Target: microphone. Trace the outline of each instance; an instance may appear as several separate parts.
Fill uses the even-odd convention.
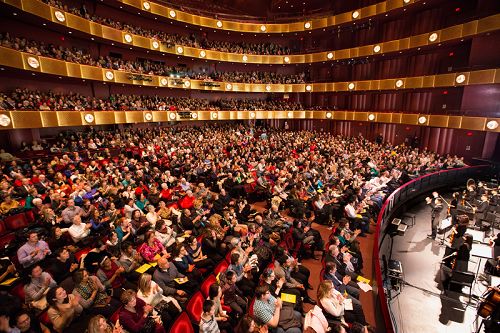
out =
[[[441,262],[442,262],[447,259],[455,256],[459,253],[457,252],[453,252],[453,253],[449,255],[442,258]]]

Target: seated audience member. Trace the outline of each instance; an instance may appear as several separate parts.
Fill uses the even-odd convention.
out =
[[[326,333],[330,330],[328,321],[324,314],[322,309],[316,304],[313,309],[308,312],[307,313],[304,320],[304,333]]]
[[[76,204],[75,203],[73,199],[69,199],[67,202],[67,206],[62,212],[62,216],[63,222],[69,225],[73,223],[74,223],[74,217],[78,215],[79,216],[83,214],[83,210],[79,207],[74,205]]]
[[[129,289],[122,292],[120,299],[124,307],[120,310],[119,317],[120,322],[124,329],[131,333],[137,333],[145,331],[159,333],[165,332],[162,323],[161,318],[152,314],[153,307],[145,303],[143,300],[136,297],[136,293],[132,290]]]
[[[11,198],[13,197],[9,196],[6,196],[0,205],[0,214],[8,215],[8,214],[17,209],[21,206],[20,205],[18,201]]]
[[[122,245],[121,255],[119,261],[120,266],[124,268],[125,272],[124,273],[127,279],[135,281],[139,279],[138,273],[134,271],[143,265],[143,258],[134,248],[132,244],[128,242],[124,242]]]
[[[283,291],[288,292],[294,294],[298,291],[303,299],[304,302],[309,303],[315,305],[316,303],[313,299],[309,297],[308,293],[306,288],[302,282],[296,280],[291,274],[291,266],[294,260],[293,257],[289,257],[285,255],[281,255],[275,260],[275,264],[274,271],[277,278],[284,278],[285,282],[283,287]]]
[[[197,238],[191,235],[187,240],[186,250],[192,259],[193,259],[194,263],[197,268],[203,268],[210,272],[214,269],[216,264],[213,260],[203,253],[202,246],[200,242],[198,242]]]
[[[109,317],[117,310],[120,305],[119,302],[108,296],[102,283],[96,276],[90,276],[88,272],[84,269],[79,269],[73,274],[73,278],[75,285],[74,289],[72,293],[78,298],[81,306],[92,314],[100,314]]]
[[[48,312],[48,316],[52,324],[53,328],[56,332],[61,333],[70,326],[73,321],[82,314],[83,308],[79,302],[79,297],[72,294],[68,295],[62,287],[54,287],[49,290],[46,295],[49,306]]]
[[[146,233],[151,227],[151,225],[143,213],[141,209],[135,209],[132,213],[131,218],[130,216],[130,221],[137,235],[142,235]]]
[[[60,283],[67,278],[79,267],[78,263],[75,258],[65,247],[61,247],[56,250],[55,255],[56,253],[56,258],[53,259],[50,266],[50,270],[56,282]]]
[[[232,327],[232,324],[230,320],[230,316],[226,314],[222,307],[222,289],[218,283],[213,283],[209,289],[208,299],[213,302],[215,307],[214,314],[218,323],[219,328],[224,331],[231,331]]]
[[[100,239],[94,245],[92,249],[85,256],[82,260],[83,262],[83,267],[91,274],[95,274],[99,268],[100,264],[106,256],[107,257],[112,258],[111,254],[107,251],[106,246]]]
[[[105,317],[101,315],[96,315],[89,320],[87,331],[89,333],[122,333],[124,332],[122,326],[118,323],[113,326],[110,325]]]
[[[347,293],[352,297],[359,300],[359,288],[355,287],[350,283],[352,278],[348,275],[341,276],[337,271],[337,265],[333,262],[327,262],[324,275],[324,279],[332,281],[336,290],[343,294]]]
[[[230,258],[230,265],[228,266],[228,270],[233,271],[236,275],[236,283],[238,287],[243,293],[246,296],[250,298],[253,296],[254,290],[256,286],[253,281],[252,270],[252,266],[248,263],[244,265],[242,263],[243,260],[239,253],[233,252]]]
[[[68,228],[68,232],[72,239],[74,243],[79,243],[81,242],[89,236],[91,231],[92,225],[91,223],[82,223],[82,220],[80,215],[75,215],[73,219],[73,224]]]
[[[105,287],[112,290],[112,294],[116,299],[120,299],[120,295],[123,289],[135,289],[135,286],[130,282],[125,279],[124,274],[125,269],[118,264],[116,260],[112,260],[112,259],[106,256],[101,262],[98,270],[97,271],[96,275]]]
[[[152,280],[152,276],[147,273],[142,273],[140,280],[139,278],[137,297],[143,300],[147,304],[152,306],[159,311],[164,323],[169,323],[165,318],[170,318],[169,320],[179,314],[182,310],[178,302],[175,298],[171,296],[167,296],[163,295],[163,290]],[[166,313],[164,314],[164,310]]]
[[[46,295],[49,290],[57,285],[56,281],[52,277],[49,273],[43,271],[40,265],[36,264],[29,269],[30,273],[31,280],[28,284],[24,286],[25,294],[25,299],[26,303],[35,308],[40,310],[44,310],[47,306],[47,302]]]
[[[247,315],[243,316],[236,327],[235,328],[235,333],[268,333],[268,327],[269,326],[265,325],[258,326],[255,321],[251,316],[247,314]]]
[[[46,256],[51,254],[51,250],[49,249],[48,244],[44,241],[38,239],[38,233],[34,231],[29,231],[27,235],[27,243],[26,243],[18,249],[17,254],[19,263],[25,268],[26,268],[45,259]]]
[[[191,281],[187,281],[186,277],[178,272],[177,268],[167,260],[168,259],[163,257],[158,260],[158,264],[155,270],[153,275],[153,279],[160,287],[163,291],[163,295],[168,296],[172,296],[176,298],[180,302],[186,302],[188,293],[192,294],[195,288],[196,284]]]
[[[130,242],[134,240],[135,236],[135,231],[131,223],[129,218],[121,218],[119,219],[118,219],[115,231],[116,232],[120,242],[130,241],[128,242]]]
[[[209,300],[205,300],[203,304],[203,308],[199,325],[199,333],[219,333],[220,331],[215,314],[216,307],[213,301]]]
[[[243,294],[238,288],[236,284],[237,276],[235,272],[228,270],[225,274],[221,274],[220,278],[221,284],[225,305],[230,307],[232,310],[231,315],[234,311],[234,317],[239,318],[246,312],[247,306],[247,301],[243,298]]]
[[[225,245],[217,235],[217,233],[213,230],[208,230],[203,238],[202,243],[202,251],[207,257],[212,258],[214,262],[219,262],[225,258],[220,254],[223,253],[223,255],[226,251]]]
[[[326,317],[329,321],[342,321],[344,320],[349,323],[357,322],[361,323],[365,323],[365,316],[360,303],[352,302],[353,310],[345,310],[345,301],[346,299],[339,291],[335,290],[333,283],[328,280],[322,282],[318,288],[318,301],[323,310]]]
[[[280,298],[276,298],[272,296],[267,286],[266,285],[257,287],[255,292],[256,298],[253,308],[255,320],[261,324],[265,324],[271,327],[277,327],[279,331],[283,331],[287,333],[302,333],[301,313],[293,310],[293,307],[289,306],[284,306]]]
[[[14,317],[14,322],[15,326],[19,331],[21,333],[51,333],[50,329],[47,327],[27,310],[23,309],[15,313]]]
[[[144,260],[150,263],[157,262],[160,257],[164,256],[169,257],[169,255],[162,244],[155,236],[155,232],[150,230],[145,233],[145,242],[139,247],[139,253],[143,256]]]
[[[155,230],[155,235],[156,239],[158,239],[165,248],[168,248],[175,244],[176,242],[177,233],[175,232],[171,226],[172,225],[172,221],[166,220],[160,220],[156,223]]]
[[[106,246],[106,250],[110,253],[112,257],[119,258],[120,256],[121,247],[121,243],[116,232],[115,231],[111,231],[108,236],[108,238],[105,244]]]
[[[197,268],[193,260],[187,251],[184,245],[180,243],[173,249],[172,256],[173,257],[172,262],[177,268],[178,271],[189,278],[189,280],[196,282],[201,283],[202,279],[202,274]]]

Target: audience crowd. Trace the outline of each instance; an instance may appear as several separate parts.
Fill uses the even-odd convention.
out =
[[[4,33],[0,35],[0,46],[7,47],[19,51],[76,63],[110,69],[124,71],[136,74],[168,76],[174,77],[244,83],[293,84],[305,83],[306,76],[304,73],[287,75],[271,72],[222,72],[212,71],[208,72],[203,70],[195,71],[184,66],[171,66],[167,65],[163,62],[144,59],[134,61],[121,59],[110,56],[99,56],[97,59],[93,57],[85,50],[74,47],[70,49],[52,44],[47,44],[41,41],[28,40],[24,38],[11,36],[10,33]]]
[[[206,39],[206,35],[193,33],[189,35],[184,35],[168,33],[163,31],[149,29],[132,25],[109,18],[102,17],[94,14],[90,14],[84,4],[81,8],[73,7],[69,7],[61,1],[55,0],[43,0],[45,3],[97,23],[109,26],[116,29],[125,31],[148,38],[156,39],[162,43],[168,48],[172,48],[176,45],[180,45],[218,51],[225,52],[243,54],[272,55],[286,55],[291,53],[291,49],[285,46],[273,43],[267,43],[233,42],[213,40]]]
[[[48,152],[42,159],[21,160],[12,156],[8,162],[3,151],[0,175],[0,210],[4,217],[30,213],[33,221],[5,248],[0,266],[1,280],[19,277],[13,284],[24,289],[24,300],[9,287],[11,294],[1,292],[0,330],[7,332],[48,331],[48,327],[57,332],[166,332],[180,312],[186,311],[196,320],[201,332],[298,332],[367,332],[363,306],[359,300],[360,288],[354,281],[363,271],[363,255],[359,246],[379,210],[386,195],[413,177],[429,171],[463,165],[462,159],[406,147],[368,141],[361,137],[350,138],[317,132],[294,132],[234,125],[190,128],[164,128],[130,129],[109,132],[92,130],[61,133],[48,148],[46,141],[22,148]],[[307,257],[316,259],[319,251],[327,265],[315,300],[309,296],[310,270],[299,261]],[[312,222],[334,227],[327,246]],[[190,298],[199,299],[200,308],[188,306]],[[304,311],[304,303],[314,304],[312,311]]]
[[[44,92],[18,88],[9,93],[0,93],[0,110],[37,110],[46,111],[53,110],[57,111],[66,110],[82,111],[86,110],[109,111],[146,110],[192,111],[207,110],[216,111],[220,110],[239,111],[272,110],[282,111],[297,110],[304,110],[301,104],[285,100],[230,99],[210,100],[185,97],[168,97],[141,95],[135,95],[113,94],[109,97],[96,98],[74,93],[57,93],[52,91]]]

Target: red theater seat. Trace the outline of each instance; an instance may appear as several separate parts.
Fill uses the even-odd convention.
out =
[[[25,303],[25,295],[24,284],[22,283],[18,283],[20,284],[16,284],[12,289],[10,293],[15,296],[19,298],[22,302],[23,303]]]
[[[214,283],[217,283],[216,277],[213,275],[209,275],[202,284],[200,288],[200,290],[204,296],[204,297],[208,297],[209,290],[210,286]]]
[[[226,271],[229,265],[224,259],[219,265],[217,265],[214,271],[214,275],[215,273],[216,277],[219,273],[224,272]]]
[[[1,249],[5,248],[8,244],[15,240],[16,237],[14,233],[8,233],[10,234],[6,234],[0,237],[0,249]],[[17,258],[17,256],[14,257]]]
[[[189,301],[186,307],[186,311],[189,315],[192,321],[197,324],[199,323],[201,319],[201,315],[203,311],[203,303],[205,299],[201,292],[197,291]]]
[[[28,221],[24,213],[20,213],[6,218],[4,220],[5,225],[9,230],[14,231],[25,228],[29,225]]]
[[[195,332],[190,320],[188,316],[185,312],[182,312],[173,324],[170,329],[170,333],[193,333]]]
[[[29,210],[25,212],[26,218],[28,222],[28,223],[32,224],[30,223],[35,223],[35,215],[33,211],[34,210]]]
[[[75,253],[75,259],[79,262],[80,262],[82,257],[87,254],[91,251],[91,248],[85,248]]]
[[[0,220],[0,236],[2,236],[8,233],[8,230],[3,220]]]

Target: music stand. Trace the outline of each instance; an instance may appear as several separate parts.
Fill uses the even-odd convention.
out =
[[[479,270],[481,265],[481,262],[483,258],[487,260],[493,258],[493,250],[489,245],[485,244],[477,243],[473,243],[472,248],[469,255],[479,258],[479,262],[477,266],[476,274],[474,284],[476,283],[477,278],[479,274]]]
[[[442,236],[440,240],[439,245],[444,245],[445,243],[445,241],[447,230],[452,224],[452,218],[451,216],[449,217],[444,219],[440,221],[439,227],[438,230],[438,234],[441,230],[442,234]]]

